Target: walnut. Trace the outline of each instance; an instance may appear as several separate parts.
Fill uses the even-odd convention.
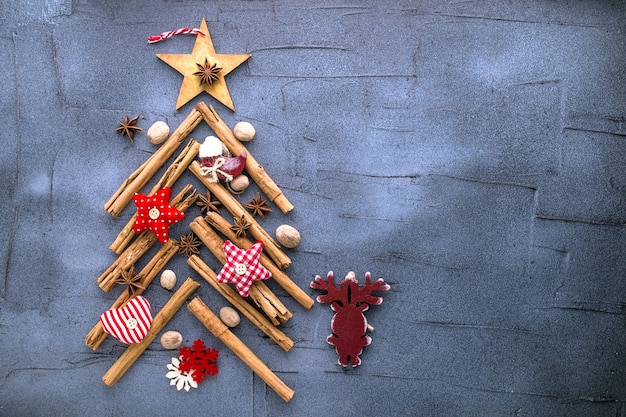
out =
[[[150,125],[152,126],[148,129],[147,136],[151,143],[157,145],[161,144],[168,138],[170,130],[169,126],[163,121],[158,121]]]
[[[242,174],[240,174],[231,181],[228,183],[230,188],[231,189],[236,193],[241,193],[248,187],[250,183],[249,179],[246,175]]]
[[[300,234],[297,229],[289,225],[284,224],[279,226],[276,230],[276,238],[279,243],[283,246],[287,248],[295,248],[300,242],[301,238]]]
[[[255,129],[251,123],[247,122],[238,122],[233,129],[233,133],[238,140],[242,142],[246,142],[251,141],[254,137],[255,133]]]
[[[175,287],[177,278],[175,273],[171,270],[166,270],[162,272],[160,279],[160,283],[163,288],[170,291]]]
[[[237,326],[240,321],[240,317],[236,310],[230,307],[226,306],[221,309],[219,313],[220,318],[224,324],[231,328]]]
[[[162,345],[165,349],[176,349],[182,344],[183,340],[182,336],[179,332],[175,331],[166,331],[161,337],[160,341]]]

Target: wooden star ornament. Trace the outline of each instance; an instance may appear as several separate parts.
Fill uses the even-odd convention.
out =
[[[249,58],[250,54],[216,54],[205,19],[203,19],[199,30],[204,34],[197,37],[191,54],[157,54],[157,57],[181,73],[184,77],[179,93],[176,105],[177,110],[187,103],[203,91],[209,94],[233,111],[236,111],[224,78],[228,74]]]

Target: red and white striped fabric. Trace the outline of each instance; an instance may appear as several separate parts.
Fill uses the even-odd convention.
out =
[[[147,299],[142,296],[136,296],[127,302],[127,304],[118,309],[112,309],[105,312],[100,316],[100,320],[103,326],[105,332],[113,336],[122,342],[128,344],[138,343],[142,341],[150,328],[152,321],[152,314],[150,305]]]
[[[259,258],[262,252],[263,247],[263,243],[259,241],[245,251],[241,249],[228,240],[224,244],[224,253],[227,261],[217,277],[217,281],[221,283],[227,282],[234,283],[241,297],[247,297],[250,289],[254,281],[267,279],[271,277],[271,272],[259,263]]]
[[[190,34],[195,36],[199,35],[204,36],[204,33],[199,30],[201,29],[195,28],[181,28],[174,30],[164,32],[158,35],[148,36],[148,43],[155,43],[171,37],[175,35],[184,34]]]

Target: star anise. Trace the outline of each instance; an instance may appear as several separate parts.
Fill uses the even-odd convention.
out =
[[[215,80],[216,82],[219,78],[217,74],[223,69],[217,66],[217,64],[209,64],[206,57],[204,65],[196,63],[198,71],[193,73],[193,75],[197,75],[201,77],[200,82],[201,84],[205,84],[212,85]]]
[[[116,280],[116,284],[127,285],[127,289],[131,297],[140,289],[145,290],[145,286],[141,282],[144,276],[140,274],[136,274],[134,265],[132,265],[128,271],[121,270],[121,276]]]
[[[253,215],[259,215],[263,219],[265,219],[265,212],[271,212],[272,210],[267,204],[266,200],[262,199],[260,194],[258,191],[256,197],[252,199],[247,203],[245,205],[248,210],[252,212]]]
[[[194,254],[199,255],[200,252],[198,248],[202,243],[199,239],[197,239],[193,232],[190,232],[186,235],[182,235],[180,239],[177,243],[178,243],[179,247],[178,253],[182,254],[186,254],[188,257],[194,255]]]
[[[207,190],[204,196],[200,195],[198,197],[199,201],[195,204],[201,207],[201,213],[207,213],[211,211],[219,212],[219,208],[217,207],[221,205],[221,202],[218,200],[211,200],[211,194]]]
[[[248,222],[244,215],[243,215],[239,218],[234,218],[234,225],[229,228],[235,233],[237,237],[245,237],[246,235],[247,229],[249,229],[252,225],[252,224]]]
[[[142,131],[142,128],[135,125],[138,123],[139,115],[132,119],[129,119],[128,115],[126,115],[124,121],[118,121],[119,127],[115,130],[120,133],[122,137],[126,135],[128,136],[131,142],[134,142],[134,135],[135,131]]]

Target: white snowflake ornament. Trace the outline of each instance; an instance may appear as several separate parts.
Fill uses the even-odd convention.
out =
[[[179,391],[184,388],[188,393],[191,387],[196,388],[198,387],[197,382],[193,379],[192,375],[194,371],[193,368],[189,374],[183,373],[179,371],[180,359],[175,357],[171,357],[172,362],[169,364],[167,364],[167,369],[170,371],[166,374],[166,378],[170,379],[170,386],[176,385],[177,390]]]

